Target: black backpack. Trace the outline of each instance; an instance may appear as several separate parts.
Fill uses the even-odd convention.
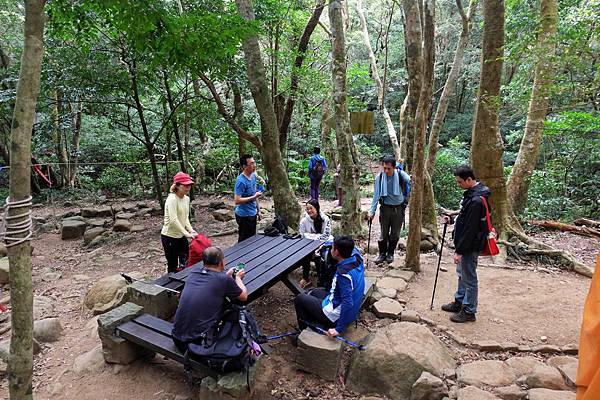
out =
[[[277,236],[281,234],[287,234],[288,230],[288,228],[283,219],[283,218],[278,215],[276,215],[274,220],[272,224],[264,230],[264,234],[268,236]]]
[[[193,343],[188,343],[187,350],[184,356],[184,367],[188,382],[192,382],[191,375],[192,366],[190,360],[197,362],[220,374],[224,374],[236,371],[245,371],[249,381],[249,369],[263,353],[259,343],[264,342],[255,318],[249,310],[242,306],[232,305],[228,306],[220,321],[206,332],[201,338]],[[238,318],[233,316],[238,312]]]

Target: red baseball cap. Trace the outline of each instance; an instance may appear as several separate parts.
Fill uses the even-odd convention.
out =
[[[190,175],[182,172],[178,172],[173,178],[173,183],[179,183],[185,185],[189,185],[194,184],[194,182],[191,178]]]

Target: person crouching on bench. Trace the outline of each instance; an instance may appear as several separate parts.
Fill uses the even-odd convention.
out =
[[[245,274],[244,270],[237,272],[234,280],[233,275],[235,268],[231,268],[226,272],[224,272],[225,261],[223,251],[217,247],[209,247],[204,250],[202,257],[204,267],[197,266],[192,268],[182,292],[174,320],[174,324],[172,332],[173,340],[177,348],[184,354],[187,349],[187,344],[202,340],[203,335],[219,321],[227,304],[226,298],[246,301],[248,296],[246,287],[242,281]],[[233,316],[237,321],[238,315]]]
[[[352,238],[348,236],[339,236],[334,239],[331,255],[337,261],[335,273],[329,293],[324,288],[316,288],[307,293],[299,294],[295,299],[294,304],[300,330],[307,327],[306,322],[318,325],[327,330],[327,336],[334,337],[342,333],[349,324],[357,319],[364,295],[364,267],[362,258]]]

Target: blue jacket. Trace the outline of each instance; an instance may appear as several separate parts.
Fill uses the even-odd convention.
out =
[[[318,161],[322,161],[323,164],[324,174],[327,170],[327,165],[326,161],[323,156],[319,154],[315,154],[310,158],[308,168],[309,175],[309,178],[313,179],[318,178],[314,173],[314,170]]]
[[[322,309],[324,313],[331,321],[336,322],[336,330],[341,334],[348,325],[357,319],[363,299],[365,283],[364,278],[364,267],[363,260],[358,249],[355,247],[351,257],[339,262],[336,266],[336,272],[332,282],[332,286],[329,295],[323,299],[322,305]]]

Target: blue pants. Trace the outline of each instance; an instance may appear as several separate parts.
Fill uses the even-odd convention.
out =
[[[321,177],[317,177],[319,178],[311,178],[310,181],[310,193],[311,199],[317,200],[319,199],[320,189]]]
[[[455,300],[463,305],[464,310],[470,313],[477,313],[478,297],[478,281],[476,269],[477,267],[479,252],[473,252],[461,255],[461,260],[456,269],[458,278],[458,288],[455,294]]]

